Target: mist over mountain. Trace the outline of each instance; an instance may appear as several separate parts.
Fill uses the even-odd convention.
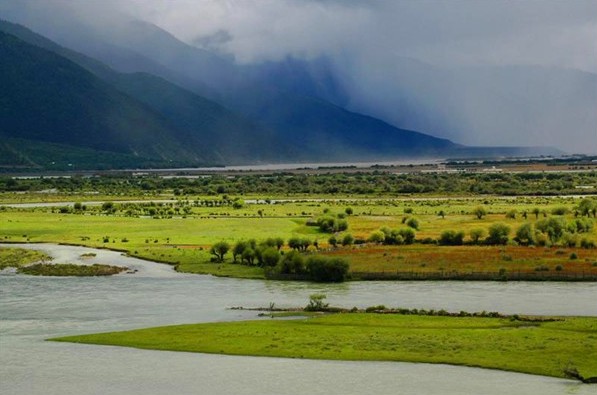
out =
[[[380,120],[349,111],[316,97],[321,92],[337,93],[314,79],[303,94],[283,90],[268,84],[258,72],[254,78],[242,78],[246,85],[242,89],[220,90],[219,97],[224,98],[230,92],[227,102],[253,116],[249,118],[230,111],[221,105],[159,77],[144,72],[120,73],[95,59],[61,46],[19,25],[0,21],[2,59],[3,83],[7,88],[2,95],[5,102],[1,116],[3,126],[0,131],[5,140],[0,150],[3,154],[3,164],[45,166],[53,158],[59,157],[62,164],[81,159],[95,150],[102,159],[101,167],[228,164],[297,161],[345,160],[349,158],[360,160],[376,160],[384,158],[478,154],[498,155],[503,154],[522,155],[528,152],[523,149],[476,150],[413,131],[398,129]],[[288,62],[282,71],[294,76],[286,70],[306,66],[302,63]],[[329,82],[329,76],[324,74],[322,82]],[[301,81],[288,78],[287,83]],[[93,166],[88,161],[83,166]]]
[[[565,5],[550,0],[534,5],[490,2],[480,5],[459,1],[446,4],[399,2],[300,2],[288,0],[252,4],[242,3],[226,6],[210,2],[138,3],[131,0],[91,5],[79,2],[48,1],[42,4],[25,0],[20,2],[7,2],[0,10],[6,18],[22,23],[68,47],[100,60],[121,72],[141,71],[157,75],[195,93],[216,101],[251,118],[261,118],[272,129],[288,121],[295,130],[306,131],[292,120],[307,115],[303,113],[290,115],[287,110],[301,97],[306,101],[297,108],[309,107],[314,99],[377,118],[399,128],[419,131],[467,145],[556,146],[568,152],[597,153],[597,103],[597,62],[594,40],[587,40],[597,29],[597,9],[592,2],[580,1]],[[170,27],[185,43],[161,27]],[[463,11],[469,15],[464,22],[461,18]],[[327,127],[324,122],[314,126]]]

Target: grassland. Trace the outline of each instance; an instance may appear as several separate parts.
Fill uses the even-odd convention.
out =
[[[289,198],[271,203],[245,204],[236,209],[227,204],[219,204],[222,198],[213,196],[202,202],[202,197],[180,198],[176,203],[156,204],[150,208],[139,204],[115,204],[112,212],[104,212],[101,207],[90,207],[83,211],[60,212],[58,208],[0,208],[0,240],[6,242],[55,242],[121,250],[133,256],[176,265],[179,271],[245,278],[265,278],[262,268],[230,264],[231,258],[228,253],[225,263],[210,263],[209,247],[222,239],[232,244],[239,240],[253,239],[260,240],[270,237],[305,237],[317,242],[321,253],[348,258],[353,273],[382,273],[378,278],[400,272],[427,275],[431,273],[450,274],[490,273],[513,279],[515,273],[571,275],[597,275],[597,250],[574,247],[470,246],[449,247],[417,244],[410,246],[380,246],[371,244],[330,249],[327,242],[330,235],[306,223],[327,209],[332,214],[342,213],[348,207],[353,208],[353,215],[348,216],[349,232],[358,239],[365,239],[380,227],[403,228],[405,218],[416,218],[420,224],[416,236],[418,240],[437,239],[444,230],[462,230],[467,236],[472,229],[487,229],[493,224],[500,222],[509,226],[513,232],[525,222],[535,223],[540,219],[554,217],[553,210],[564,208],[566,213],[561,217],[571,222],[580,198],[566,197],[465,197],[440,198],[434,197],[358,198],[347,196],[330,199]],[[485,207],[487,215],[478,220],[472,211],[479,206]],[[597,243],[597,226],[583,236]],[[506,213],[516,210],[515,218],[506,218]],[[536,209],[540,212],[536,215],[531,213]],[[149,209],[155,215],[146,215]]]
[[[530,322],[507,319],[468,317],[438,317],[348,313],[321,316],[300,320],[272,320],[182,325],[58,338],[52,340],[70,342],[121,346],[147,349],[242,355],[315,359],[397,361],[452,364],[487,368],[558,377],[564,377],[564,369],[575,367],[584,377],[597,376],[597,318],[568,317],[552,322]]]
[[[0,270],[10,267],[19,267],[42,261],[48,261],[52,259],[50,256],[41,252],[20,248],[0,248]]]

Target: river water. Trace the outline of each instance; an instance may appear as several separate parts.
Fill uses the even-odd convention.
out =
[[[267,306],[272,302],[285,307],[305,305],[310,293],[325,292],[331,305],[363,307],[377,305],[475,311],[487,310],[514,313],[597,316],[597,283],[399,282],[360,282],[330,285],[231,279],[176,273],[168,266],[127,257],[111,251],[52,245],[26,245],[30,248],[48,251],[60,262],[103,263],[127,266],[139,270],[135,273],[103,278],[63,278],[33,277],[10,274],[0,274],[0,393],[14,395],[115,394],[361,394],[366,392],[374,394],[595,394],[595,388],[566,380],[490,370],[430,364],[320,361],[247,357],[137,350],[124,348],[47,342],[48,337],[172,324],[257,318],[254,311],[228,310],[233,306]],[[82,259],[80,255],[91,250],[97,257]]]

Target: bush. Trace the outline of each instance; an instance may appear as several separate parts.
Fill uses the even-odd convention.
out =
[[[354,238],[351,234],[347,234],[343,236],[342,241],[342,245],[345,246],[349,246],[353,244],[354,242]]]
[[[475,228],[477,229],[472,229],[469,234],[471,239],[471,242],[474,244],[478,244],[480,241],[485,235],[485,230],[480,228]]]
[[[487,213],[487,212],[484,207],[478,206],[473,210],[473,214],[478,218],[476,219],[482,219]]]
[[[260,252],[260,260],[263,267],[273,267],[277,265],[280,259],[281,255],[276,247],[267,247]]]
[[[567,207],[563,206],[558,206],[560,207],[553,208],[550,212],[554,215],[562,216],[568,214],[570,210]]]
[[[323,302],[326,298],[326,294],[313,294],[309,296],[309,301],[308,305],[303,309],[306,311],[322,311],[330,305]]]
[[[378,231],[373,232],[369,237],[368,240],[369,242],[376,243],[380,244],[384,242],[385,238],[385,234],[383,232],[378,230]]]
[[[515,239],[516,242],[522,245],[533,245],[535,242],[534,231],[531,223],[524,223],[517,229]]]
[[[503,245],[507,244],[509,239],[508,236],[510,232],[510,227],[504,224],[498,223],[494,223],[496,224],[491,225],[489,229],[489,234],[486,240],[486,243],[492,245]]]
[[[277,265],[277,269],[279,273],[286,274],[305,274],[305,264],[303,256],[299,252],[295,251],[290,251],[282,256]]]
[[[578,259],[578,255],[574,252],[570,254],[570,260],[574,260]]]
[[[306,266],[306,270],[311,280],[318,282],[340,282],[344,281],[348,273],[349,265],[344,259],[338,258],[329,258],[321,256],[312,256],[307,259]]]
[[[415,218],[411,218],[406,221],[406,225],[411,228],[417,230],[419,229],[419,221]]]
[[[443,245],[463,245],[464,233],[465,232],[461,231],[447,230],[442,232],[438,240],[438,244]]]

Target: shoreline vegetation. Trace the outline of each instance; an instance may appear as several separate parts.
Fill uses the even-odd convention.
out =
[[[551,317],[504,315],[492,312],[472,313],[409,309],[389,309],[384,306],[372,306],[366,309],[347,309],[331,307],[324,303],[325,295],[312,295],[308,306],[303,309],[278,309],[272,304],[261,314],[273,319],[260,320],[179,325],[47,339],[53,341],[140,348],[144,349],[271,357],[364,361],[390,361],[451,364],[574,379],[587,383],[597,382],[597,361],[593,357],[597,352],[597,317]],[[259,310],[237,307],[233,309]],[[283,319],[292,317],[305,319]]]

